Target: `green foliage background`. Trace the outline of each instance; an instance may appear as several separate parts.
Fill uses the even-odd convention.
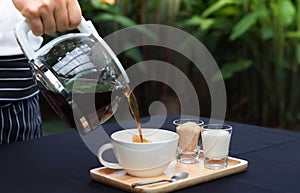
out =
[[[215,58],[221,70],[226,83],[228,103],[227,118],[231,120],[283,128],[295,128],[300,119],[300,93],[299,89],[300,41],[300,0],[177,0],[116,0],[114,5],[107,4],[102,0],[80,0],[85,18],[92,20],[99,30],[100,34],[104,36],[119,29],[139,24],[157,23],[173,26],[185,30],[197,38],[205,45]],[[133,49],[124,54],[132,61],[138,62],[143,59],[145,50]],[[194,71],[190,65],[188,72],[193,78],[199,76],[199,72]],[[216,81],[221,77],[215,76]]]

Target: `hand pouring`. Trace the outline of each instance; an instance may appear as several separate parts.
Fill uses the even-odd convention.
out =
[[[40,89],[48,102],[59,116],[62,119],[71,127],[76,128],[79,132],[84,134],[94,129],[111,117],[115,111],[128,86],[129,80],[121,64],[111,49],[99,35],[91,22],[82,18],[81,22],[78,28],[79,33],[69,33],[55,38],[37,50],[34,50],[29,42],[28,33],[30,29],[27,21],[23,21],[18,24],[15,30],[15,34],[19,44],[34,70],[34,74]]]

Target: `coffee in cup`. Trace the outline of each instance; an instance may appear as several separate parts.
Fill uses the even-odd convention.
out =
[[[123,169],[129,174],[133,176],[142,177],[151,177],[160,175],[167,168],[171,161],[175,159],[176,155],[176,149],[178,145],[178,141],[179,137],[177,133],[170,131],[161,129],[147,128],[143,128],[143,137],[150,141],[146,143],[133,142],[133,136],[138,135],[138,129],[128,129],[115,132],[111,136],[111,142],[103,145],[98,149],[98,157],[101,164],[108,168],[115,169]],[[114,154],[118,162],[119,163],[112,163],[107,161],[102,157],[103,153],[109,149],[113,149]]]

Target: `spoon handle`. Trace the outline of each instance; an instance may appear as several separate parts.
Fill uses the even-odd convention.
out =
[[[173,181],[169,180],[163,179],[165,180],[158,180],[148,181],[142,182],[134,183],[131,185],[133,188],[137,186],[141,186],[151,184],[163,182],[171,182]]]

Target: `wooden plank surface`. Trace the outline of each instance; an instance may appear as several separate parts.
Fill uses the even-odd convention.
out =
[[[162,175],[156,177],[146,178],[134,177],[129,175],[123,170],[117,170],[101,167],[90,170],[90,175],[92,179],[101,183],[107,184],[126,191],[129,192],[140,192],[151,193],[166,192],[170,192],[181,189],[198,184],[207,182],[216,179],[237,173],[245,171],[249,163],[245,160],[229,157],[228,162],[228,167],[220,170],[210,170],[203,167],[203,162],[201,158],[200,163],[192,164],[186,164],[180,163],[175,160],[171,162],[167,169],[166,169]],[[130,187],[132,183],[143,181],[148,181],[160,179],[169,179],[173,175],[182,171],[189,172],[189,177],[185,179],[170,183],[166,182],[155,184],[142,186],[138,186],[134,188]]]

